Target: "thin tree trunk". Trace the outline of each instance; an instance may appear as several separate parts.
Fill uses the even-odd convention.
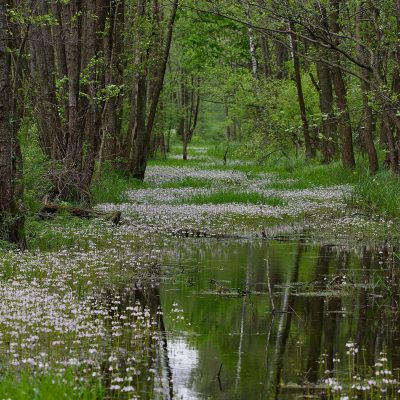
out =
[[[276,68],[275,75],[276,79],[286,79],[287,77],[287,73],[286,69],[285,64],[289,59],[289,53],[287,48],[284,44],[277,40],[276,40],[274,44],[275,44],[276,62]]]
[[[320,108],[322,115],[322,128],[324,137],[322,141],[322,162],[326,164],[330,163],[333,159],[336,153],[336,128],[337,126],[335,118],[333,114],[333,97],[331,73],[328,65],[322,62],[318,62],[316,63],[319,86],[319,92]]]
[[[339,126],[341,134],[342,146],[342,162],[345,168],[355,168],[355,159],[354,155],[352,131],[350,115],[348,109],[346,88],[342,70],[340,67],[340,53],[335,53],[336,59],[335,64],[332,68],[333,81],[336,97],[337,106],[340,114],[339,119]],[[338,36],[340,29],[338,21],[339,19],[339,12],[341,0],[330,0],[333,7],[332,20],[332,24],[331,31]]]
[[[171,12],[167,26],[167,30],[163,53],[160,65],[155,75],[155,79],[152,93],[152,97],[146,126],[144,131],[138,129],[135,144],[135,148],[133,160],[131,168],[131,173],[133,177],[143,181],[146,169],[149,147],[159,101],[164,82],[165,74],[171,46],[174,25],[179,1],[178,0],[174,0],[172,6]]]
[[[31,74],[34,81],[38,83],[36,97],[34,103],[37,108],[37,112],[39,129],[39,136],[42,149],[51,160],[60,161],[64,154],[65,146],[60,116],[56,96],[56,85],[55,80],[56,74],[53,49],[50,39],[52,33],[48,27],[41,27],[34,24],[31,28],[31,38],[30,42],[31,58]],[[36,10],[38,16],[47,14],[49,11],[46,0],[38,0]]]
[[[383,129],[386,136],[388,151],[389,166],[391,171],[396,174],[400,173],[399,172],[399,167],[397,159],[398,149],[397,151],[395,140],[393,133],[394,128],[391,119],[390,119],[386,110],[383,110],[383,115],[382,119]]]
[[[147,68],[146,66],[149,55],[149,49],[145,52],[137,50],[136,59],[137,57],[136,64],[137,70],[135,78],[134,98],[135,110],[132,115],[134,119],[133,126],[131,158],[129,159],[131,173],[134,178],[143,179],[145,173],[141,174],[143,160],[146,132],[147,84]],[[147,0],[138,0],[136,10],[137,18],[144,18],[146,14],[147,4]],[[138,40],[144,40],[144,32],[140,29],[138,36]]]
[[[305,146],[305,153],[306,159],[310,159],[315,157],[315,149],[312,142],[311,138],[306,109],[303,91],[301,77],[300,62],[298,54],[298,49],[297,38],[295,32],[295,27],[293,22],[290,22],[291,35],[291,41],[293,53],[292,55],[293,59],[294,71],[296,85],[299,105],[300,109],[303,131]]]
[[[256,46],[256,42],[253,27],[252,29],[250,8],[248,3],[247,0],[242,0],[243,5],[245,10],[246,20],[248,24],[249,47],[250,54],[251,58],[252,74],[254,79],[257,80],[259,79],[258,62],[257,57]]]
[[[270,58],[271,58],[268,40],[267,37],[266,37],[262,35],[260,38],[260,44],[262,55],[262,65],[264,77],[265,79],[269,79],[271,77],[272,73],[271,64],[270,66],[271,61]]]
[[[102,130],[101,143],[99,152],[98,169],[100,176],[103,160],[114,160],[117,156],[117,145],[120,125],[118,121],[122,104],[119,86],[122,84],[122,77],[120,65],[120,59],[122,51],[122,29],[124,21],[124,3],[120,0],[109,2],[108,12],[109,28],[103,43],[105,63],[105,87],[117,86],[117,93],[111,93],[107,96],[102,114]]]
[[[369,101],[371,86],[368,82],[371,80],[371,75],[368,70],[362,67],[361,74],[363,79],[361,79],[361,84],[363,104],[363,118],[362,135],[363,143],[367,151],[369,163],[369,171],[371,175],[375,174],[379,167],[378,159],[373,138],[373,113]],[[364,9],[365,3],[361,3],[357,8],[357,16],[356,27],[358,42],[366,41],[363,34],[362,20],[364,17]],[[367,64],[368,62],[363,45],[358,44],[357,48],[358,56],[361,62]]]
[[[87,69],[89,69],[89,83],[83,87],[89,95],[86,105],[82,102],[86,111],[86,115],[84,128],[85,136],[85,151],[80,150],[79,156],[83,159],[82,167],[79,184],[80,190],[83,194],[90,192],[90,185],[94,174],[95,164],[99,151],[101,139],[100,135],[101,127],[102,104],[98,97],[99,89],[104,86],[104,73],[95,65],[91,65],[98,56],[98,52],[101,48],[101,43],[98,39],[98,32],[103,32],[105,27],[107,4],[107,0],[86,0],[85,3],[84,37],[85,45],[82,49],[82,60]]]

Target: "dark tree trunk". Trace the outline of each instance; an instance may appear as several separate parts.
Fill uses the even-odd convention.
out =
[[[340,67],[340,53],[334,54],[335,58],[332,69],[333,82],[335,91],[338,110],[340,114],[339,119],[339,127],[341,135],[342,145],[342,159],[343,165],[347,168],[355,168],[355,159],[354,155],[352,131],[350,115],[348,109],[346,88],[342,70]],[[340,31],[339,20],[339,13],[341,0],[330,0],[333,7],[331,31],[336,35],[338,35]],[[338,45],[338,39],[336,39],[336,45]]]
[[[137,50],[136,59],[136,64],[137,70],[135,78],[135,85],[134,92],[135,102],[134,100],[135,109],[132,114],[133,121],[132,146],[130,158],[130,170],[133,177],[139,179],[143,180],[146,166],[146,163],[144,151],[146,135],[146,125],[147,93],[148,89],[147,80],[148,71],[146,66],[149,56],[149,52],[148,48],[145,52]],[[143,18],[146,16],[147,4],[147,0],[138,0],[137,3],[136,12],[137,18]],[[138,31],[138,40],[144,40],[145,33],[141,30]]]
[[[99,56],[98,52],[102,49],[102,39],[97,35],[104,31],[107,9],[107,0],[87,0],[84,8],[83,33],[85,46],[81,47],[81,55],[83,64],[88,71],[89,81],[86,85],[82,85],[82,89],[88,94],[87,98],[87,102],[81,101],[86,117],[84,120],[84,128],[85,150],[80,149],[79,157],[82,158],[82,169],[80,173],[80,192],[90,194],[90,186],[94,172],[95,164],[99,151],[101,140],[100,134],[101,130],[101,117],[103,105],[98,98],[98,94],[104,85],[104,73],[102,69],[91,65],[95,59]]]
[[[183,160],[188,160],[188,146],[191,141],[197,126],[198,119],[200,107],[200,98],[199,89],[200,83],[198,79],[197,84],[197,89],[193,88],[191,92],[190,99],[185,88],[183,95],[184,102],[185,106],[185,114],[184,129],[182,137],[183,145]],[[194,80],[192,77],[192,86],[194,86]]]
[[[284,44],[277,40],[275,41],[276,63],[276,71],[275,73],[276,79],[285,79],[287,78],[287,74],[285,64],[289,59],[289,53],[287,48]]]
[[[145,129],[139,129],[135,131],[135,137],[133,157],[131,165],[131,175],[135,178],[143,180],[146,171],[149,146],[154,125],[160,96],[163,88],[165,75],[171,46],[173,31],[178,5],[178,0],[174,0],[173,3],[166,30],[166,36],[163,51],[159,65],[154,68],[156,68],[152,88],[149,112]],[[138,0],[138,5],[143,6],[145,5],[143,0]],[[142,96],[143,100],[143,94],[141,93],[138,97]]]
[[[102,115],[102,136],[99,154],[98,170],[101,174],[102,163],[106,160],[115,160],[118,154],[118,140],[120,132],[120,117],[122,106],[122,97],[120,93],[120,86],[123,81],[121,59],[123,39],[124,11],[124,3],[120,0],[109,2],[108,11],[108,30],[104,38],[103,46],[104,50],[105,74],[105,87],[108,88],[112,86],[116,87],[116,93],[109,93],[107,94]]]
[[[49,27],[43,26],[41,27],[34,24],[31,28],[30,53],[31,53],[31,74],[34,81],[40,83],[37,87],[36,97],[34,103],[37,108],[37,112],[39,127],[39,136],[42,148],[45,153],[51,160],[58,161],[62,160],[65,150],[65,142],[56,97],[56,84],[55,80],[56,76],[53,46],[51,40],[51,31]],[[46,0],[38,0],[36,10],[38,16],[49,14],[49,9]]]
[[[9,48],[11,47],[11,43],[9,39],[6,4],[6,0],[1,0],[0,3],[0,240],[4,240],[16,243],[21,247],[25,246],[23,231],[23,224],[24,220],[18,211],[17,200],[15,197],[15,174],[16,170],[14,166],[15,148],[14,144],[17,140],[13,135],[13,98],[16,94],[11,92],[11,68]]]
[[[388,150],[388,154],[389,168],[393,173],[398,174],[399,172],[399,165],[397,159],[398,150],[396,147],[395,139],[393,133],[394,127],[392,122],[387,112],[389,111],[383,110],[382,122],[382,126],[383,132],[386,136],[386,141]]]
[[[397,39],[396,45],[396,61],[397,61],[395,69],[394,84],[395,95],[397,96],[397,100],[396,104],[397,112],[392,118],[395,118],[396,130],[396,146],[395,146],[397,154],[397,162],[396,169],[397,173],[400,173],[400,122],[399,124],[400,119],[398,115],[398,111],[400,107],[400,41]],[[396,7],[397,33],[397,38],[399,38],[400,34],[400,0],[395,0]]]
[[[336,120],[333,114],[333,95],[331,73],[327,64],[322,62],[317,62],[316,66],[317,70],[319,86],[319,92],[320,108],[322,115],[322,122],[323,138],[321,147],[322,153],[322,162],[326,164],[330,163],[336,155],[336,129],[337,127]]]
[[[99,91],[105,85],[103,69],[98,61],[103,42],[108,0],[72,0],[59,5],[47,0],[38,0],[35,12],[39,17],[52,12],[58,23],[51,26],[44,24],[33,26],[30,36],[31,54],[31,75],[38,83],[38,89],[35,95],[42,148],[52,161],[56,161],[60,167],[51,171],[54,183],[54,197],[59,199],[88,200],[90,186],[100,145],[100,135],[102,103],[99,99]],[[55,78],[65,79],[65,84],[60,88],[56,87]]]
[[[315,150],[311,138],[306,109],[303,91],[301,77],[300,62],[298,54],[299,48],[298,50],[297,36],[296,36],[294,23],[291,22],[290,24],[292,48],[293,52],[293,58],[294,72],[297,91],[298,99],[302,123],[305,147],[305,153],[306,159],[310,159],[315,157]]]
[[[369,165],[369,171],[371,175],[376,173],[379,167],[378,159],[373,137],[373,128],[374,126],[372,109],[369,102],[371,87],[370,83],[371,79],[371,75],[369,71],[362,67],[361,74],[362,78],[361,83],[363,106],[362,140],[368,155]],[[368,27],[363,28],[364,11],[365,3],[361,3],[357,8],[357,35],[359,42],[357,49],[359,59],[363,64],[368,64],[368,59],[365,48],[361,43],[363,42],[367,42],[364,31],[368,29]]]
[[[262,55],[262,67],[265,80],[270,78],[272,74],[271,63],[271,57],[268,40],[263,34],[260,38],[260,44]]]

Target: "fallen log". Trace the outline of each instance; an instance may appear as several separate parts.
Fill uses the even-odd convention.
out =
[[[90,219],[97,218],[101,217],[111,221],[114,225],[118,225],[121,220],[121,211],[109,212],[103,212],[95,210],[90,209],[86,209],[68,206],[64,205],[50,204],[44,204],[37,215],[42,219],[49,219],[53,218],[57,213],[62,212],[67,213],[75,217],[86,219]]]

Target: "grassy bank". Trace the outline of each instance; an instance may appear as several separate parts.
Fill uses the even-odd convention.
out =
[[[105,398],[105,391],[104,387],[99,380],[90,382],[83,383],[79,381],[79,374],[67,370],[64,374],[45,372],[41,374],[32,375],[28,372],[23,372],[20,376],[12,375],[5,375],[0,381],[0,392],[3,399],[22,400],[28,399],[33,400],[52,400],[56,399],[75,400],[99,400]]]

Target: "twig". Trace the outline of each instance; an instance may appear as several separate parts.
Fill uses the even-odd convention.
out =
[[[268,291],[271,304],[272,308],[272,312],[274,315],[276,311],[274,302],[271,287],[269,273],[269,259],[267,256],[266,260],[267,266],[267,277]]]

